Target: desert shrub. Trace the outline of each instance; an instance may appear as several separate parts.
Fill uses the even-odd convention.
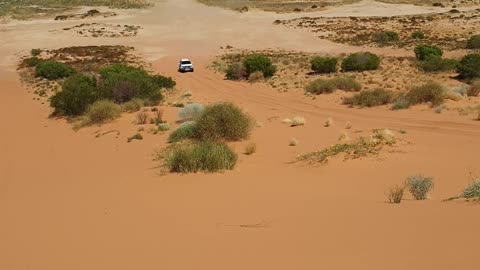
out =
[[[399,36],[398,33],[391,31],[383,31],[385,32],[380,32],[375,34],[374,37],[375,42],[376,42],[383,45],[389,44],[393,42],[395,42],[399,40]]]
[[[392,105],[392,110],[398,110],[407,109],[411,106],[405,95],[400,95],[395,98]]]
[[[424,84],[413,88],[412,88],[405,96],[411,106],[412,105],[430,102],[432,106],[437,106],[443,103],[445,98],[445,90],[443,86],[435,82],[428,82]]]
[[[251,155],[256,152],[256,144],[252,142],[252,143],[247,144],[245,147],[245,149],[244,153],[247,155]]]
[[[311,70],[317,73],[333,73],[337,71],[337,58],[333,57],[316,57],[311,60]]]
[[[320,94],[333,93],[337,89],[348,91],[357,91],[361,90],[361,84],[357,81],[351,77],[344,76],[342,77],[338,77],[331,79],[317,79],[311,82],[305,87],[305,91],[314,94]]]
[[[49,60],[47,61],[41,61],[36,65],[36,69],[35,76],[37,77],[41,77],[45,78],[49,80],[54,80],[64,78],[73,75],[75,72],[75,70],[69,66],[65,64],[58,62]]]
[[[478,96],[480,93],[480,79],[475,79],[477,80],[473,80],[470,86],[467,91],[467,96]]]
[[[474,181],[469,185],[465,188],[462,194],[462,197],[467,199],[476,198],[480,198],[480,179]]]
[[[181,141],[185,139],[190,139],[194,137],[195,133],[196,124],[192,120],[188,122],[182,123],[177,129],[170,134],[168,138],[168,142],[172,143]]]
[[[139,98],[147,100],[156,104],[164,98],[160,90],[165,87],[165,84],[169,84],[167,79],[160,79],[159,75],[153,76],[149,75],[146,71],[140,68],[122,65],[117,64],[102,69],[99,72],[101,76],[101,80],[100,87],[105,96],[113,100],[118,103],[123,103],[129,101],[134,98]]]
[[[157,126],[159,131],[167,131],[171,129],[171,128],[170,124],[166,123],[159,123]]]
[[[130,142],[134,140],[143,140],[143,136],[140,134],[138,133],[134,135],[128,138],[127,137],[127,142]]]
[[[470,37],[467,42],[467,46],[465,46],[469,49],[479,49],[480,47],[480,35],[474,35]]]
[[[412,176],[408,177],[407,181],[407,185],[412,196],[417,200],[422,200],[426,199],[427,193],[432,189],[433,189],[434,184],[433,183],[433,178],[420,175],[414,175],[416,176]]]
[[[396,185],[389,189],[389,190],[387,194],[389,202],[392,203],[397,203],[395,204],[401,203],[401,201],[403,198],[405,187],[404,185]]]
[[[374,90],[366,90],[356,94],[353,97],[344,99],[344,103],[351,106],[370,107],[379,106],[383,105],[388,104],[392,101],[393,97],[393,92],[379,88]]]
[[[350,54],[347,58],[345,58],[342,63],[342,71],[348,72],[349,71],[356,71],[375,70],[379,68],[380,62],[380,58],[376,55],[369,52],[361,52],[357,53]]]
[[[29,67],[36,67],[39,63],[43,61],[43,60],[35,56],[29,58],[27,58],[23,60],[23,64]]]
[[[425,38],[425,34],[424,33],[420,31],[415,31],[417,32],[413,32],[411,35],[412,39],[423,39]]]
[[[356,92],[361,90],[361,85],[358,81],[351,77],[347,76],[340,76],[342,77],[337,77],[332,79],[332,81],[337,89],[348,91]]]
[[[119,105],[112,102],[108,100],[100,100],[95,102],[88,107],[86,111],[85,116],[89,124],[98,124],[110,121],[120,116],[121,109]]]
[[[188,121],[193,120],[201,115],[201,114],[204,110],[204,106],[198,103],[193,103],[185,106],[178,112],[178,116],[181,121]]]
[[[148,119],[148,115],[147,113],[142,111],[143,112],[138,112],[135,117],[135,123],[141,125],[146,124]]]
[[[215,172],[223,170],[230,170],[234,168],[238,157],[226,144],[210,142],[202,142],[197,144],[180,145],[173,148],[169,153],[165,155],[165,165],[171,172],[188,173],[201,171],[208,172]]]
[[[35,56],[39,56],[41,54],[42,50],[40,49],[31,49],[31,55],[35,57]]]
[[[276,67],[272,64],[272,62],[268,57],[261,55],[253,55],[246,58],[243,63],[245,68],[246,76],[250,76],[253,72],[260,71],[262,72],[265,78],[266,78],[270,77],[274,75],[276,71]]]
[[[419,66],[423,71],[428,72],[435,72],[442,71],[455,70],[458,64],[458,60],[454,59],[444,59],[440,56],[436,55],[428,55],[425,59],[425,60],[419,63]]]
[[[229,80],[240,80],[246,77],[247,75],[245,69],[245,67],[241,64],[236,63],[234,64],[229,65],[226,71],[226,78]]]
[[[261,81],[265,79],[263,73],[261,71],[258,71],[251,73],[248,78],[249,81],[252,82],[256,82]]]
[[[134,112],[138,111],[145,105],[145,101],[142,99],[138,98],[134,98],[129,101],[124,103],[121,105],[122,111],[127,112]]]
[[[96,87],[96,82],[95,78],[82,75],[74,75],[63,82],[62,87],[62,91],[56,93],[50,100],[50,105],[55,109],[54,114],[58,114],[70,116],[76,116],[84,113],[88,106],[100,98],[99,94]]]
[[[217,140],[221,139],[231,141],[249,138],[248,137],[253,127],[253,122],[251,118],[238,107],[231,103],[217,103],[206,107],[204,111],[196,120],[195,137],[200,140]]]
[[[457,71],[461,77],[467,79],[480,78],[480,54],[470,54],[465,56],[460,60],[460,61],[457,67]]]
[[[311,82],[305,87],[305,91],[314,94],[321,94],[332,93],[336,90],[336,86],[331,80],[321,79],[321,78],[315,80]]]
[[[171,89],[175,87],[176,86],[176,82],[170,77],[166,77],[161,75],[153,75],[152,78],[155,83],[161,88]]]
[[[427,57],[433,55],[442,57],[443,53],[442,49],[436,46],[432,45],[419,45],[415,47],[414,51],[417,59],[422,61],[426,59]]]

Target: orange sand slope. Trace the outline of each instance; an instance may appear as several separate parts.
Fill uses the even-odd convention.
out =
[[[445,198],[458,194],[469,181],[468,172],[479,173],[478,161],[480,130],[479,122],[453,112],[437,114],[419,108],[398,112],[381,109],[352,109],[327,100],[312,100],[298,93],[279,93],[265,85],[226,81],[206,67],[222,45],[253,49],[277,48],[329,53],[358,51],[363,49],[320,40],[307,33],[272,25],[275,19],[290,16],[256,12],[241,14],[221,9],[202,6],[190,0],[159,1],[153,9],[123,11],[119,17],[104,19],[105,22],[138,24],[144,27],[138,36],[113,39],[76,37],[50,31],[79,23],[74,21],[56,22],[52,20],[0,25],[0,122],[2,126],[0,134],[0,270],[161,269],[475,269],[480,221],[478,204],[460,201],[442,202]],[[175,77],[179,89],[191,89],[197,102],[232,101],[248,111],[262,126],[255,129],[251,140],[257,143],[258,151],[252,156],[241,155],[236,169],[220,174],[159,175],[152,154],[155,149],[165,145],[166,136],[147,136],[143,142],[127,144],[125,138],[116,139],[112,136],[94,137],[93,132],[110,127],[90,127],[75,133],[65,121],[48,119],[49,107],[34,102],[20,82],[15,70],[17,55],[34,47],[51,48],[89,44],[121,44],[134,46],[160,73]],[[354,129],[365,130],[376,128],[404,129],[409,132],[401,137],[411,143],[392,153],[384,153],[378,157],[349,161],[333,160],[326,166],[311,166],[290,163],[297,155],[336,143],[348,120]],[[434,176],[436,187],[427,201],[413,201],[410,196],[398,206],[386,203],[385,190],[416,172]],[[382,17],[401,12],[430,12],[430,8],[379,4]],[[196,73],[177,74],[175,63],[183,55],[196,61]],[[303,128],[289,128],[271,117],[285,118],[300,114],[309,121]],[[135,130],[127,116],[109,125]],[[377,53],[407,55],[412,52],[376,48]],[[176,108],[167,108],[166,121],[176,121]],[[288,141],[294,137],[301,141],[297,147],[288,147]],[[322,125],[329,116],[335,120],[333,126],[326,128]],[[341,15],[348,15],[348,6],[340,8]],[[357,3],[350,12],[357,14],[359,7]],[[242,146],[238,143],[236,150],[241,153]],[[365,2],[363,10],[373,3]]]

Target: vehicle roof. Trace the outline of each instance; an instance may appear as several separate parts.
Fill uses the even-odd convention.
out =
[[[179,60],[183,62],[184,61],[192,61],[189,59],[186,58]]]

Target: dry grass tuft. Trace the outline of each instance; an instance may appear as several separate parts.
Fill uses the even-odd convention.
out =
[[[405,189],[405,185],[394,185],[394,186],[390,188],[387,194],[388,199],[390,203],[394,203],[399,204],[401,201],[403,197]]]
[[[301,126],[305,125],[306,121],[305,118],[297,116],[293,118],[290,124],[292,127]]]
[[[147,123],[148,118],[148,114],[145,112],[140,112],[136,114],[136,119],[135,123],[141,125],[143,125]]]
[[[245,146],[245,152],[243,152],[247,155],[251,155],[256,152],[256,150],[257,148],[255,143],[253,142],[250,143]]]

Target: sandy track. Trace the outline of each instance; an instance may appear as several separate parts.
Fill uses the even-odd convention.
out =
[[[459,202],[444,203],[440,201],[457,193],[468,183],[468,171],[478,173],[479,123],[453,113],[435,114],[422,108],[401,112],[392,112],[380,109],[349,109],[330,101],[311,100],[298,93],[278,93],[264,85],[230,82],[204,68],[219,46],[229,44],[245,48],[277,47],[325,52],[360,49],[334,45],[312,38],[308,34],[271,26],[273,16],[254,13],[246,16],[220,9],[203,7],[188,1],[166,1],[138,16],[133,12],[115,20],[140,23],[145,29],[134,39],[81,39],[47,32],[76,22],[3,26],[7,38],[0,43],[1,72],[0,107],[1,134],[0,149],[0,269],[14,270],[21,269],[297,269],[473,269],[476,265],[476,244],[480,240],[478,204]],[[127,144],[125,140],[107,136],[95,139],[93,134],[97,129],[107,130],[112,127],[135,130],[127,116],[101,128],[89,128],[76,133],[63,121],[48,119],[48,108],[33,102],[18,81],[12,66],[13,55],[33,46],[31,40],[39,47],[49,48],[83,44],[120,43],[137,47],[160,72],[176,77],[180,89],[192,90],[195,99],[205,103],[228,99],[247,109],[264,126],[255,130],[252,140],[257,143],[259,152],[249,157],[241,155],[236,170],[222,174],[169,175],[160,178],[151,159],[152,149],[165,144],[165,136],[147,136],[143,142]],[[335,143],[347,120],[353,123],[353,129],[368,130],[374,128],[406,129],[408,133],[400,137],[413,143],[399,148],[400,153],[385,153],[379,157],[345,162],[334,160],[327,166],[315,167],[289,163],[299,154]],[[436,177],[436,188],[428,201],[418,202],[409,199],[397,206],[385,203],[384,191],[389,185],[403,181],[406,176],[420,172]],[[198,70],[193,74],[177,74],[174,69],[176,60],[185,54],[192,55]],[[307,117],[306,127],[288,128],[279,120],[297,114]],[[177,13],[192,15],[197,20],[185,23],[173,19]],[[324,128],[323,123],[329,115],[336,121],[332,127]],[[287,147],[292,136],[300,139],[299,147]],[[170,108],[166,115],[169,121],[175,121],[175,110]],[[243,145],[235,144],[240,153]]]

